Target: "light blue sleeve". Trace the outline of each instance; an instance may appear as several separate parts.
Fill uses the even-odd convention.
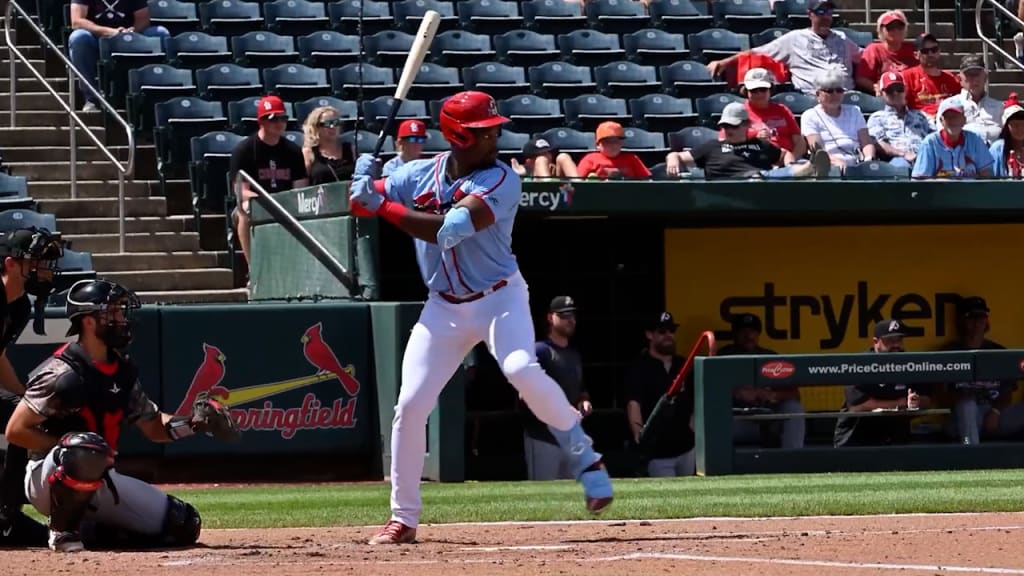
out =
[[[999,178],[1004,178],[1008,177],[1008,171],[1002,159],[1004,150],[1004,141],[1001,138],[992,144],[988,150],[994,161],[993,172],[994,177]]]
[[[396,156],[388,161],[383,165],[381,173],[383,177],[387,177],[391,175],[399,166],[400,158]]]
[[[937,164],[935,154],[935,139],[938,135],[934,133],[924,139],[918,152],[912,172],[912,178],[930,178],[936,176]]]
[[[970,154],[975,163],[979,172],[985,169],[993,169],[994,160],[983,138],[972,132],[965,131],[965,135],[970,143],[971,149]]]
[[[483,199],[493,213],[496,221],[509,218],[514,218],[518,208],[522,192],[521,178],[509,167],[500,161],[495,167],[488,170],[474,183],[474,187],[469,193]]]
[[[429,174],[432,164],[431,160],[418,160],[404,164],[393,171],[385,180],[385,193],[388,199],[402,204],[406,206],[412,206],[417,186],[422,178]]]

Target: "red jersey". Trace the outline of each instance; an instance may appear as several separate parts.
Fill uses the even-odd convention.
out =
[[[941,101],[946,98],[960,93],[961,87],[959,79],[948,71],[943,71],[937,76],[932,76],[926,73],[920,65],[903,71],[906,88],[907,104],[909,108],[921,110],[930,116],[934,116]]]
[[[578,176],[583,178],[593,175],[603,179],[608,177],[608,170],[612,168],[617,169],[623,178],[649,178],[652,174],[636,154],[628,152],[622,152],[614,158],[609,158],[599,151],[595,151],[584,156],[577,167]]]
[[[777,147],[792,152],[793,148],[793,135],[800,135],[800,128],[792,112],[785,106],[776,102],[770,102],[767,108],[754,108],[748,99],[745,105],[749,115],[751,129],[757,134],[762,129],[768,129],[771,134],[770,142]]]
[[[904,42],[898,51],[894,52],[889,49],[885,43],[875,42],[865,48],[861,54],[861,59],[857,66],[856,77],[864,77],[870,79],[872,83],[876,84],[883,74],[890,71],[900,72],[919,65],[912,43]]]

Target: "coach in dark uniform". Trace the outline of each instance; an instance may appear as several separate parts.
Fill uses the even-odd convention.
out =
[[[0,298],[0,316],[4,324],[0,328],[0,432],[5,427],[25,391],[6,354],[7,347],[17,340],[31,317],[31,308],[28,293],[40,298],[47,298],[53,290],[53,281],[57,260],[63,255],[63,246],[58,234],[27,227],[4,233],[0,239],[0,255],[4,267],[0,274],[6,298]],[[25,449],[9,443],[0,472],[0,546],[45,546],[48,532],[46,527],[25,515],[21,510],[26,501],[24,486],[24,477],[29,455]]]
[[[835,447],[850,446],[872,446],[909,443],[911,435],[911,422],[912,414],[872,417],[843,416],[838,419],[834,434]],[[849,413],[927,408],[930,403],[928,386],[919,384],[912,388],[905,384],[883,384],[850,385],[844,388],[845,400],[842,411]],[[875,325],[873,343],[871,351],[879,354],[904,352],[905,327],[899,320],[885,320]]]
[[[570,296],[558,296],[551,301],[546,317],[548,330],[546,338],[536,343],[536,353],[538,361],[547,374],[559,384],[568,399],[584,417],[591,413],[592,407],[582,380],[582,362],[579,352],[570,345],[570,340],[575,333],[576,325],[576,303]],[[528,479],[539,480],[572,479],[573,475],[561,449],[546,424],[542,423],[520,398],[520,407],[523,413],[524,447]]]

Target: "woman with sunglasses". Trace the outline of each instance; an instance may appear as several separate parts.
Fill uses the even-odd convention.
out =
[[[303,125],[304,139],[303,154],[310,180],[310,186],[350,180],[354,166],[354,155],[348,146],[343,146],[339,138],[342,121],[334,107],[324,106],[315,109],[310,113]]]
[[[427,138],[426,125],[420,120],[411,119],[403,122],[399,125],[395,147],[398,154],[382,166],[382,174],[385,178],[404,164],[421,158],[424,144]]]
[[[914,45],[906,40],[908,23],[905,14],[900,10],[891,10],[882,14],[877,20],[877,32],[879,41],[871,44],[864,49],[856,70],[856,80],[858,88],[881,97],[882,93],[878,83],[885,72],[899,72],[919,64]]]
[[[875,146],[870,135],[861,110],[858,106],[843,104],[845,74],[842,70],[833,68],[822,73],[816,80],[818,105],[804,112],[801,117],[801,132],[807,139],[811,151],[823,150],[829,154],[832,165],[841,168],[876,159]]]
[[[746,72],[739,93],[747,97],[746,106],[750,121],[750,127],[758,139],[767,141],[779,148],[791,152],[795,159],[805,158],[807,151],[806,141],[792,112],[784,105],[771,101],[771,91],[776,79],[766,68],[752,68]]]

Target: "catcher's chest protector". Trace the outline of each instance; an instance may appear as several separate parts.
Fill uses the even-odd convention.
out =
[[[53,369],[56,379],[69,369],[78,375],[77,379],[63,378],[62,384],[73,383],[58,390],[62,407],[70,412],[67,416],[50,418],[42,426],[48,433],[59,436],[67,432],[83,431],[96,433],[103,437],[112,450],[117,451],[122,422],[129,412],[132,388],[137,380],[137,370],[130,362],[122,361],[98,366],[89,359],[77,344],[71,344],[62,348],[47,364],[56,362],[65,366]]]

